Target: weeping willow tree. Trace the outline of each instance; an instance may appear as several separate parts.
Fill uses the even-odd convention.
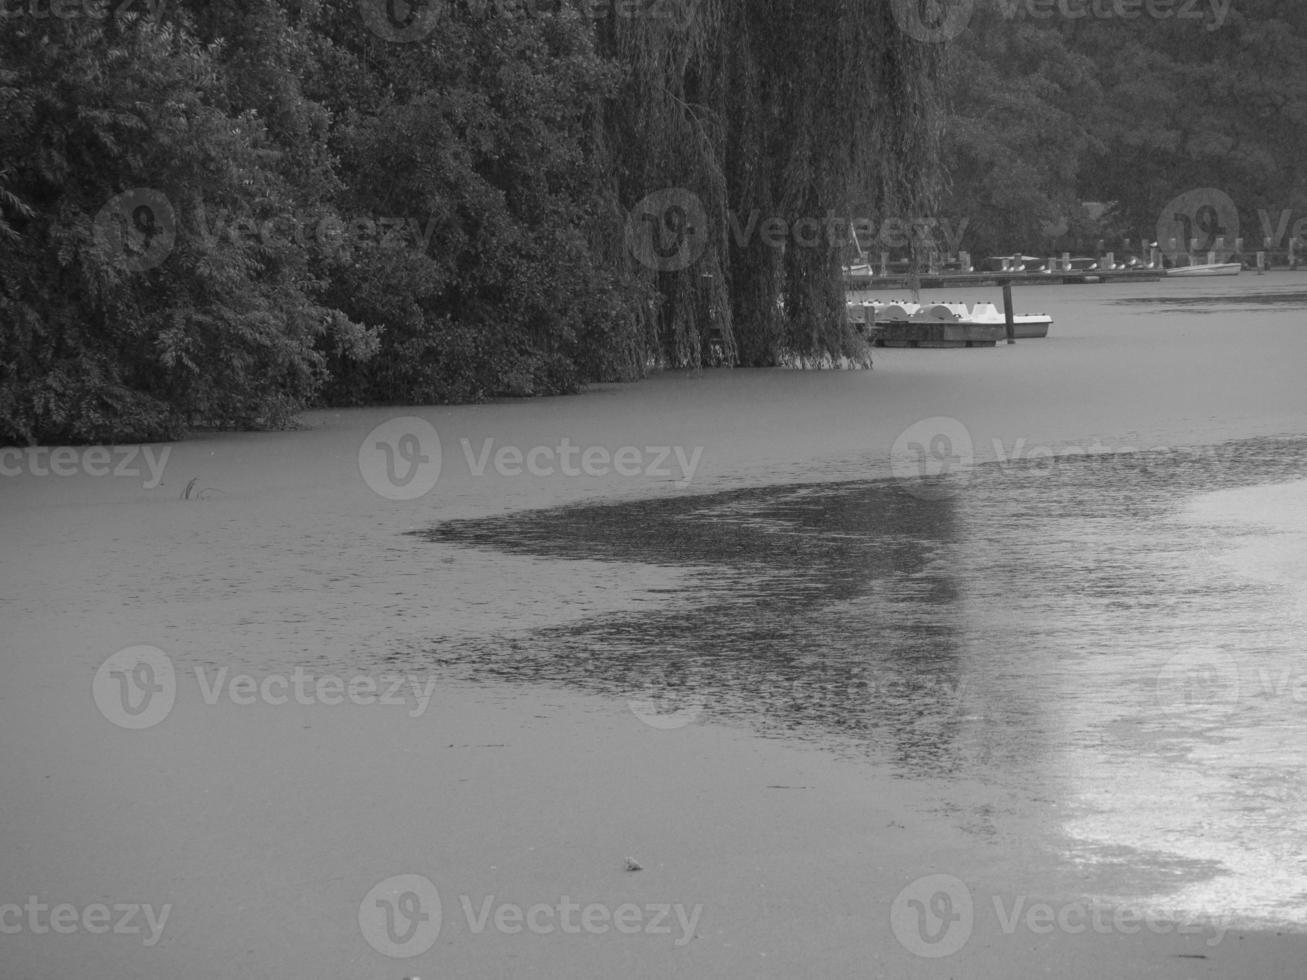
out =
[[[646,312],[647,337],[666,365],[694,366],[716,359],[748,366],[866,361],[865,348],[845,322],[841,268],[855,202],[872,210],[858,217],[907,218],[931,213],[937,192],[941,117],[937,98],[938,45],[920,44],[898,29],[889,0],[674,0],[668,5],[644,6],[644,16],[615,17],[599,22],[599,46],[624,69],[624,82],[603,120],[603,147],[614,175],[614,198],[627,206],[662,188],[684,188],[701,204],[707,225],[695,261],[685,269],[647,271],[656,299]],[[770,225],[785,230],[783,244],[761,232]],[[642,274],[627,255],[630,274]]]

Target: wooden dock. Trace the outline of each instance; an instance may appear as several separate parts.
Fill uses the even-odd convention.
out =
[[[916,275],[897,273],[884,276],[874,275],[845,275],[846,289],[851,291],[932,288],[1011,285],[1018,286],[1055,285],[1120,282],[1157,282],[1166,276],[1164,269],[1128,269],[1104,271],[1034,272],[988,271],[923,273]]]

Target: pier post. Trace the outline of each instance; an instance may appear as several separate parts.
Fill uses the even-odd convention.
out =
[[[1256,254],[1256,263],[1257,273],[1259,276],[1265,274],[1266,253],[1263,251],[1258,251]]]
[[[1011,282],[1006,280],[1001,283],[1003,298],[1005,319],[1006,339],[1009,345],[1015,344],[1014,308]]]
[[[883,279],[888,276],[888,269],[889,253],[884,251],[880,252],[880,275]]]

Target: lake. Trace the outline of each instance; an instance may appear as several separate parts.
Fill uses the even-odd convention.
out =
[[[106,474],[80,464],[66,477],[23,455],[0,478],[0,757],[5,773],[0,905],[138,903],[171,910],[155,933],[42,932],[16,912],[0,944],[0,972],[16,976],[192,977],[713,975],[1018,976],[1052,969],[1190,977],[1200,956],[1224,975],[1287,975],[1301,965],[1307,918],[1306,802],[1300,773],[1307,712],[1307,275],[1018,289],[1020,310],[1054,315],[1050,338],[982,350],[877,350],[872,372],[677,371],[572,397],[463,406],[307,412],[294,432],[199,435]],[[669,933],[508,929],[495,903],[561,910],[567,897],[601,908],[674,904],[686,915]],[[406,912],[429,945],[396,950],[373,918]],[[443,897],[443,926],[420,887],[375,891],[396,878],[428,881]],[[929,292],[931,299],[995,301],[997,289]],[[165,659],[152,664],[112,658],[145,645]]]

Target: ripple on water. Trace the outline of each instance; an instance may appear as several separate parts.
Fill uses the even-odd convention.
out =
[[[1307,737],[1307,673],[1296,687],[1303,640],[1304,498],[1307,440],[1260,439],[1214,447],[979,466],[961,493],[927,500],[890,481],[771,487],[448,522],[423,533],[433,541],[553,559],[640,563],[682,570],[681,584],[648,609],[611,613],[510,638],[492,633],[433,643],[428,658],[460,678],[567,685],[664,706],[693,705],[701,717],[877,761],[904,778],[937,781],[943,808],[966,807],[948,785],[988,786],[1002,803],[1000,819],[1045,821],[1045,842],[1099,894],[1149,910],[1284,924],[1307,924],[1307,864],[1295,852],[1307,835],[1307,800],[1300,759]]]

